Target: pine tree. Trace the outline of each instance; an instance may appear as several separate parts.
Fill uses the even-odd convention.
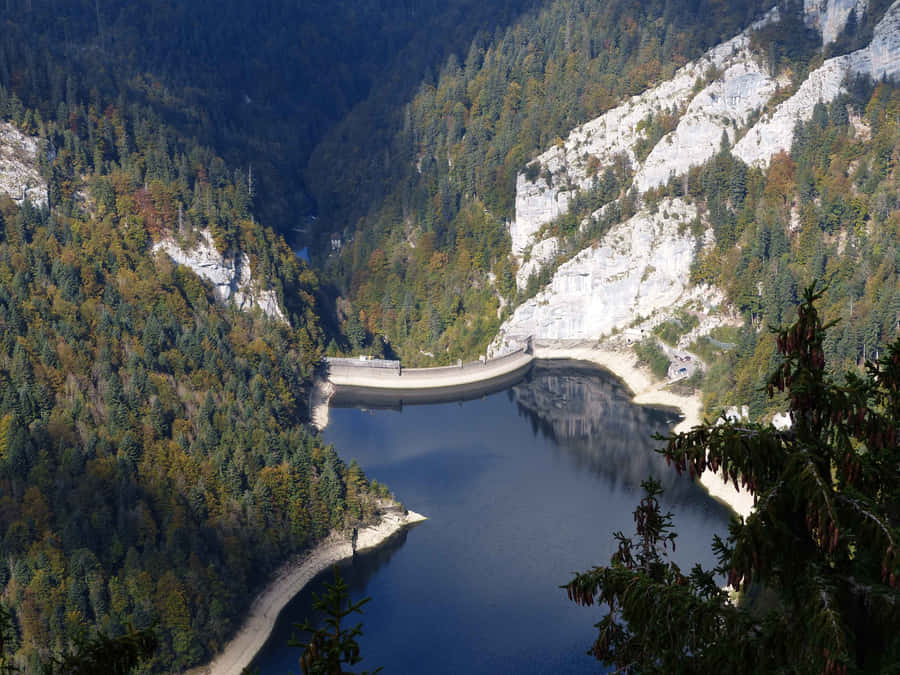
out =
[[[592,654],[624,672],[656,673],[671,672],[799,672],[818,673],[895,672],[900,665],[900,637],[895,629],[900,619],[900,532],[897,509],[900,496],[900,395],[900,339],[890,346],[879,364],[867,363],[868,377],[849,372],[840,384],[826,373],[822,344],[826,333],[813,304],[822,294],[807,288],[795,324],[776,333],[782,360],[768,380],[768,394],[785,391],[793,427],[786,430],[743,422],[705,424],[670,438],[663,453],[678,471],[697,476],[710,469],[753,492],[756,508],[748,518],[733,518],[727,542],[716,537],[713,546],[720,564],[713,572],[696,566],[688,575],[667,558],[666,544],[675,542],[668,515],[661,515],[653,483],[635,515],[638,526],[636,542],[616,533],[620,546],[610,565],[579,574],[566,586],[570,598],[581,605],[607,604],[610,614],[601,621]],[[762,608],[743,602],[735,606],[719,586],[721,577],[745,592],[764,590],[775,599]]]
[[[334,569],[335,583],[327,585],[325,594],[321,598],[316,596],[313,604],[314,608],[326,614],[325,627],[315,629],[308,620],[301,624],[295,624],[296,628],[311,634],[309,642],[304,643],[292,639],[288,645],[303,647],[303,653],[300,660],[303,675],[353,675],[348,671],[344,671],[341,664],[353,665],[361,661],[360,650],[356,638],[362,634],[361,623],[351,628],[342,627],[341,623],[344,619],[354,613],[362,614],[362,608],[371,598],[365,598],[354,603],[350,602],[349,587],[339,574],[336,565]],[[382,670],[378,668],[373,671],[364,671],[359,675],[374,675]]]

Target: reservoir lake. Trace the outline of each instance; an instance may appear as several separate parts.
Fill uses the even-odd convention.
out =
[[[710,546],[714,533],[725,538],[731,513],[686,476],[680,478],[654,450],[662,444],[651,435],[668,432],[681,417],[674,411],[634,405],[625,386],[609,372],[581,362],[539,360],[521,382],[501,392],[470,401],[370,409],[363,400],[335,400],[324,437],[348,464],[355,457],[369,478],[385,483],[407,507],[430,518],[374,550],[341,565],[341,573],[350,586],[353,599],[372,596],[361,617],[350,617],[349,626],[362,620],[361,663],[348,669],[358,672],[382,666],[385,674],[603,673],[603,666],[588,655],[603,609],[577,607],[560,587],[576,572],[607,564],[615,548],[612,532],[634,533],[633,511],[642,495],[640,481],[651,475],[664,484],[663,509],[673,511],[678,538],[674,559],[686,570],[697,561],[710,568],[715,562]],[[313,616],[312,599],[334,575],[330,568],[305,587],[283,611],[271,638],[252,665],[264,674],[299,672],[300,648],[286,647],[295,623]]]

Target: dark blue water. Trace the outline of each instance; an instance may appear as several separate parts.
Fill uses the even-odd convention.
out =
[[[604,669],[587,654],[601,610],[574,606],[559,587],[576,571],[607,563],[614,550],[613,530],[633,531],[632,513],[641,495],[640,480],[653,473],[666,487],[663,507],[673,511],[679,536],[676,558],[684,568],[696,561],[712,566],[710,543],[713,533],[727,534],[728,512],[687,479],[676,476],[655,453],[651,433],[667,431],[678,419],[673,412],[632,405],[620,382],[602,370],[574,363],[536,365],[526,380],[505,392],[474,401],[383,410],[332,409],[325,436],[347,461],[355,457],[369,476],[387,484],[408,507],[430,518],[375,553],[359,556],[341,569],[355,597],[372,596],[362,618],[364,634],[360,641],[365,660],[354,671],[382,666],[386,674],[596,673]],[[263,674],[298,672],[299,649],[285,647],[293,625],[311,614],[311,595],[334,576],[328,570],[300,593],[284,611],[272,637],[255,664]]]

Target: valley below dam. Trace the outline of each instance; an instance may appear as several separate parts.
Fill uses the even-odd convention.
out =
[[[370,478],[386,483],[408,507],[429,516],[427,521],[401,533],[380,549],[360,555],[340,566],[354,599],[371,595],[363,616],[362,661],[354,670],[383,667],[385,673],[596,673],[603,667],[586,653],[593,640],[602,609],[579,607],[568,601],[561,587],[575,572],[608,562],[615,547],[613,531],[634,532],[632,512],[641,496],[640,481],[651,475],[664,484],[663,508],[674,512],[678,539],[675,559],[686,569],[696,561],[708,567],[715,562],[710,546],[713,534],[726,535],[730,512],[687,477],[679,477],[654,450],[659,444],[651,435],[668,432],[680,417],[675,411],[632,404],[630,392],[611,373],[583,362],[539,360],[523,380],[503,391],[470,401],[426,405],[380,404],[375,410],[364,400],[335,399],[324,435],[348,462],[355,457]],[[270,639],[253,664],[263,675],[298,671],[301,649],[287,646],[295,623],[313,616],[312,600],[334,576],[330,568],[316,577],[286,606]]]

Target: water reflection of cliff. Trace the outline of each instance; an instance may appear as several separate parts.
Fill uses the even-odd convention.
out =
[[[655,432],[666,434],[680,417],[676,411],[632,404],[629,392],[617,378],[606,371],[582,362],[566,361],[552,362],[538,361],[528,377],[512,388],[510,395],[516,402],[520,413],[529,419],[535,432],[549,437],[582,468],[590,470],[613,481],[635,486],[651,475],[662,483],[670,498],[676,500],[695,489],[689,481],[682,480],[654,450],[663,444],[651,438]]]

